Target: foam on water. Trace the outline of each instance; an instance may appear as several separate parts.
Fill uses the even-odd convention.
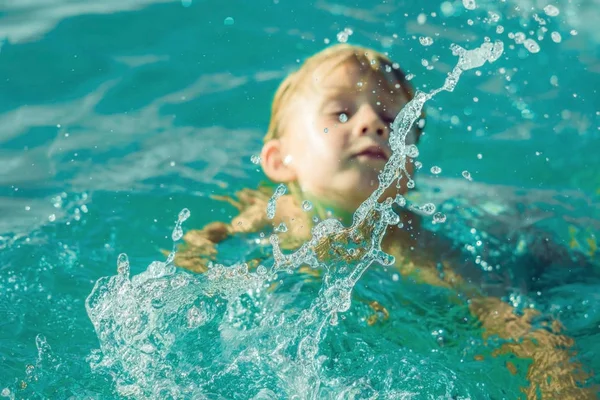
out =
[[[488,41],[470,51],[454,44],[451,51],[460,59],[441,87],[426,93],[419,91],[396,117],[390,139],[392,155],[379,176],[379,186],[354,214],[352,225],[346,228],[334,218],[321,221],[312,229],[312,238],[291,254],[283,254],[276,233],[270,236],[273,252],[273,264],[250,271],[245,263],[230,266],[212,265],[205,275],[193,275],[173,267],[173,252],[164,262],[154,262],[143,272],[131,278],[127,256],[119,256],[116,276],[99,279],[86,302],[86,308],[98,336],[101,348],[88,358],[93,369],[113,375],[119,395],[141,398],[193,397],[198,398],[232,397],[232,393],[243,392],[246,397],[263,398],[290,398],[353,397],[411,398],[420,391],[417,384],[412,392],[407,381],[411,379],[410,365],[403,365],[402,356],[387,372],[393,376],[382,377],[376,389],[368,379],[359,379],[351,385],[325,373],[323,365],[328,359],[318,351],[329,326],[340,324],[340,315],[351,308],[351,294],[358,281],[371,264],[392,265],[395,259],[381,250],[381,243],[388,225],[398,225],[399,218],[392,207],[405,204],[401,196],[380,200],[386,188],[408,172],[404,167],[407,156],[414,155],[414,146],[405,146],[406,136],[421,114],[424,104],[441,91],[453,91],[462,73],[497,59],[503,52],[503,43]],[[301,265],[324,271],[317,293],[302,302],[297,271]],[[352,261],[334,257],[325,262],[316,252],[325,239],[331,247],[342,246]],[[438,389],[450,393],[454,385],[451,371],[438,371],[432,393]],[[278,186],[266,210],[269,218],[274,218],[276,200],[285,193],[285,186]],[[182,237],[181,223],[189,216],[189,210],[182,210],[172,236],[175,242]],[[435,213],[435,205],[424,205],[430,214]],[[347,247],[349,242],[354,242],[361,251]],[[272,292],[273,284],[286,289]],[[439,215],[438,222],[446,219]]]

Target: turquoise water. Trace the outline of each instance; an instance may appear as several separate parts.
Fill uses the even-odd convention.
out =
[[[305,57],[321,49],[347,26],[353,31],[348,40],[390,52],[421,89],[439,88],[456,61],[448,47],[453,42],[467,48],[479,46],[487,35],[506,44],[502,59],[463,74],[454,92],[440,94],[427,104],[428,124],[419,149],[423,168],[417,175],[418,201],[431,201],[449,217],[442,231],[458,243],[473,243],[472,229],[490,233],[484,240],[507,270],[518,252],[506,236],[535,240],[532,227],[552,232],[557,243],[568,247],[574,238],[589,252],[586,241],[600,230],[599,120],[600,56],[597,1],[557,2],[558,16],[548,17],[535,1],[479,2],[477,10],[466,10],[460,2],[302,2],[120,1],[93,3],[70,1],[0,2],[0,367],[0,393],[17,398],[105,398],[125,396],[236,398],[288,398],[314,387],[314,375],[322,382],[314,397],[447,398],[516,398],[525,381],[526,361],[488,356],[499,344],[483,342],[481,329],[464,304],[453,302],[446,290],[390,278],[391,272],[374,267],[355,285],[352,306],[320,342],[318,371],[285,360],[294,347],[275,352],[287,322],[277,325],[281,314],[293,322],[316,297],[321,284],[294,273],[286,278],[274,296],[259,292],[229,302],[251,312],[235,314],[225,301],[205,300],[205,279],[178,271],[188,284],[165,294],[165,306],[155,307],[158,327],[152,331],[158,350],[150,358],[129,357],[114,337],[102,338],[104,359],[98,351],[100,341],[84,305],[99,278],[116,275],[117,255],[127,252],[133,276],[142,273],[153,260],[164,260],[159,250],[172,247],[171,233],[180,210],[188,207],[192,216],[182,224],[185,231],[215,220],[228,221],[236,210],[208,197],[256,185],[263,177],[249,158],[258,152],[268,123],[270,99],[279,81]],[[576,342],[580,363],[599,371],[600,307],[598,269],[579,270],[568,264],[547,273],[534,290],[511,300],[519,307],[531,306],[560,319]],[[228,264],[244,260],[253,251],[252,238],[242,237],[224,247],[219,259]],[[547,29],[537,54],[507,36],[518,31],[535,38],[541,26],[533,14],[545,19]],[[391,311],[389,321],[370,327],[364,321],[371,311],[360,298],[377,300]],[[193,303],[207,314],[202,323],[189,325],[189,306]],[[514,377],[504,365],[510,359],[520,368]],[[145,295],[126,293],[120,299],[126,304]],[[490,10],[502,15],[497,24],[485,20]],[[433,37],[432,46],[420,45],[419,36]],[[560,32],[560,44],[551,40],[550,32]],[[430,167],[439,165],[442,174],[432,176]],[[155,281],[171,283],[175,278],[168,276]],[[469,170],[473,183],[460,175]],[[421,59],[435,67],[428,71]],[[484,363],[473,358],[484,353]]]

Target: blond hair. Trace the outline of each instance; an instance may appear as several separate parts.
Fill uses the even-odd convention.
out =
[[[350,61],[358,64],[363,68],[368,68],[375,73],[383,75],[382,67],[393,76],[397,81],[403,95],[409,100],[413,98],[413,89],[407,80],[402,70],[385,55],[369,48],[347,44],[336,44],[325,49],[308,58],[297,71],[291,73],[280,85],[275,94],[272,105],[270,122],[267,133],[264,138],[264,142],[281,137],[283,114],[292,99],[300,93],[306,82],[307,78],[326,62],[333,60],[338,61],[331,67],[331,71],[343,63]]]

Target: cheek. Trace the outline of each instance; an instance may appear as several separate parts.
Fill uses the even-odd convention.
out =
[[[306,142],[308,149],[316,159],[318,158],[325,162],[332,160],[329,159],[337,159],[337,156],[343,145],[343,138],[339,131],[337,133],[334,127],[328,128],[326,132],[324,127],[322,129],[323,124],[317,121],[310,124],[310,128],[306,133]]]

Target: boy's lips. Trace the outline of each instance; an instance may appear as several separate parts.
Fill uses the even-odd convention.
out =
[[[380,159],[386,161],[389,159],[389,155],[387,153],[382,147],[376,145],[372,145],[364,148],[353,155],[352,158],[365,157],[375,159]]]

